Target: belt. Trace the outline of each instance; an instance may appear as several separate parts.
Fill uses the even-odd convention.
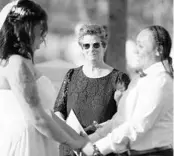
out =
[[[125,156],[123,155],[132,156],[139,156],[140,155],[153,153],[162,151],[169,150],[169,149],[173,150],[172,145],[170,145],[168,146],[159,147],[155,148],[146,150],[139,151],[135,150],[129,150],[125,152],[120,154],[120,156]]]

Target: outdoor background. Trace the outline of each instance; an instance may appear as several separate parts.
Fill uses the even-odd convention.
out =
[[[60,87],[61,82],[65,74],[69,69],[83,64],[83,57],[78,46],[76,42],[76,38],[75,33],[79,28],[80,24],[90,22],[104,25],[108,26],[108,30],[110,34],[110,39],[107,54],[106,52],[105,61],[114,67],[124,71],[128,69],[126,65],[126,61],[131,61],[131,53],[134,49],[134,44],[135,38],[138,32],[145,27],[154,24],[162,25],[167,29],[172,37],[173,23],[173,18],[172,14],[173,8],[173,0],[34,0],[37,2],[47,11],[49,19],[48,23],[49,25],[49,32],[46,38],[46,45],[42,45],[40,50],[37,51],[35,55],[36,56],[35,61],[36,67],[53,81],[58,91]],[[0,0],[0,9],[10,1],[7,0]]]

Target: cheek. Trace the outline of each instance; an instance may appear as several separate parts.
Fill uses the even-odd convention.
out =
[[[36,46],[37,45],[40,45],[42,43],[40,38],[38,36],[35,41]]]
[[[103,56],[104,56],[106,51],[104,50],[106,49],[101,49],[100,51],[100,55]]]
[[[142,57],[146,55],[148,51],[146,48],[139,48],[137,54],[139,57]]]
[[[88,51],[83,49],[82,48],[82,52],[85,56],[88,52]]]
[[[91,54],[93,50],[89,49],[87,50],[82,50],[84,54],[89,55],[87,54]]]

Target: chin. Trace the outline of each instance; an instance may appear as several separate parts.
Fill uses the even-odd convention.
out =
[[[98,61],[98,58],[92,57],[88,57],[88,60],[91,61]]]
[[[141,65],[139,64],[134,64],[136,63],[132,64],[128,64],[128,66],[127,64],[128,68],[135,70],[141,69]]]

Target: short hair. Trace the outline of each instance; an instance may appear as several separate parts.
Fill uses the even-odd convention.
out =
[[[95,24],[86,24],[82,25],[79,31],[78,35],[78,39],[79,45],[81,45],[81,41],[84,36],[87,35],[93,35],[99,37],[102,43],[102,46],[105,48],[108,42],[108,34],[106,26],[103,26]]]
[[[33,55],[32,46],[35,39],[34,28],[37,24],[41,25],[41,36],[44,40],[46,34],[48,30],[47,21],[47,16],[46,12],[42,9],[40,5],[36,3],[31,0],[19,0],[19,1],[11,10],[7,16],[7,17],[0,31],[0,58],[3,59],[7,60],[11,55],[16,54],[28,59],[32,59],[33,61]]]

